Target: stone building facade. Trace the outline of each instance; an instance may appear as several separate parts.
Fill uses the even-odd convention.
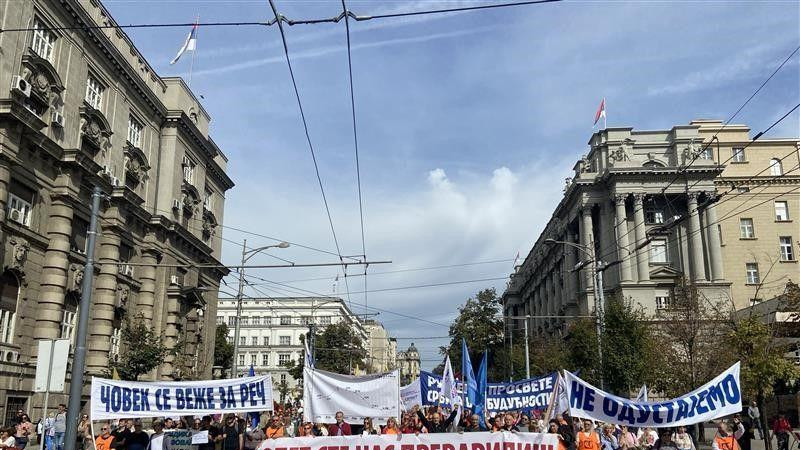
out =
[[[592,264],[577,264],[596,258],[609,266],[603,271],[603,290],[606,295],[617,294],[632,298],[652,314],[668,307],[673,289],[683,277],[690,278],[709,299],[727,299],[730,295],[730,283],[724,279],[724,263],[719,229],[703,226],[718,221],[715,180],[724,168],[702,147],[703,137],[699,123],[657,131],[639,131],[632,128],[610,128],[594,133],[589,141],[589,152],[574,165],[574,174],[565,181],[564,196],[525,260],[513,273],[503,296],[504,311],[507,316],[538,316],[528,320],[532,335],[559,334],[570,317],[594,314],[594,268]],[[511,321],[518,327],[524,325],[519,318]],[[549,240],[563,241],[571,244],[547,242]]]
[[[783,293],[787,281],[800,282],[800,269],[797,252],[800,245],[800,228],[797,221],[800,216],[800,137],[761,139],[753,141],[748,126],[730,124],[724,127],[721,121],[705,120],[692,122],[700,126],[700,134],[713,153],[714,160],[725,165],[723,172],[715,180],[717,192],[723,195],[716,206],[720,220],[717,226],[722,237],[721,241],[725,278],[731,282],[731,294],[737,310],[777,297]]]
[[[39,418],[42,395],[32,395],[37,339],[74,338],[86,249],[92,189],[99,185],[107,196],[102,205],[95,256],[97,260],[89,323],[87,374],[106,375],[110,361],[120,353],[120,331],[126,318],[139,318],[156,330],[168,348],[177,350],[162,366],[142,379],[179,379],[211,376],[217,292],[225,268],[187,269],[190,264],[220,265],[220,234],[225,194],[234,185],[226,173],[226,157],[209,136],[209,116],[181,78],[160,78],[121,29],[58,29],[62,27],[112,25],[116,22],[98,0],[0,2],[0,21],[4,29],[23,28],[31,31],[0,33],[0,248],[3,267],[0,276],[0,404],[6,417],[20,407]],[[51,395],[51,404],[66,400],[65,396]]]
[[[243,298],[240,320],[240,342],[238,354],[234,355],[237,360],[240,375],[246,374],[252,364],[255,374],[271,374],[276,388],[285,383],[295,396],[301,396],[303,392],[297,390],[298,381],[293,378],[284,364],[290,361],[299,361],[302,357],[304,345],[300,337],[308,334],[312,322],[319,329],[328,325],[344,322],[351,325],[356,334],[361,337],[366,348],[369,335],[362,323],[342,299],[330,297],[272,297],[268,298]],[[229,341],[233,342],[237,317],[237,301],[233,298],[223,298],[219,300],[216,320],[217,324],[227,324],[229,332]]]
[[[397,354],[397,362],[401,378],[401,383],[405,385],[418,378],[420,374],[421,366],[420,356],[419,352],[412,342],[408,349]]]
[[[395,369],[397,365],[396,357],[397,353],[396,340],[391,337],[388,331],[379,321],[372,319],[361,321],[368,335],[368,364],[367,368],[369,373],[376,373],[387,372]]]

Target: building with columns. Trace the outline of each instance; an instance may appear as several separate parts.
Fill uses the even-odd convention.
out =
[[[220,264],[220,232],[225,194],[234,185],[226,173],[227,158],[209,136],[210,116],[180,78],[162,78],[155,72],[122,29],[79,28],[115,24],[107,9],[97,0],[36,0],[25,2],[7,2],[0,10],[2,28],[29,31],[0,33],[0,238],[3,264],[0,282],[0,405],[6,418],[20,407],[34,418],[41,417],[42,394],[32,395],[38,339],[74,338],[85,261],[92,188],[99,186],[106,196],[99,219],[92,303],[89,320],[87,375],[107,375],[111,361],[121,353],[120,333],[126,318],[145,321],[172,351],[165,364],[141,378],[166,380],[210,377],[213,358],[217,293],[220,280],[227,272]],[[51,405],[66,401],[65,395],[50,395]],[[208,265],[212,268],[189,268],[193,265]]]
[[[593,264],[577,264],[596,259],[609,267],[601,266],[603,283],[601,287],[606,295],[618,294],[636,301],[652,314],[669,307],[673,289],[683,277],[690,278],[707,298],[720,300],[730,298],[730,282],[724,278],[724,265],[719,229],[703,225],[718,222],[716,207],[716,179],[724,169],[702,145],[701,124],[692,123],[658,131],[638,131],[631,128],[608,128],[593,134],[588,142],[590,151],[575,164],[573,175],[566,179],[563,197],[543,231],[521,265],[513,273],[503,296],[505,314],[509,316],[533,316],[529,323],[533,335],[556,334],[564,330],[568,317],[594,314],[595,281]]]
[[[419,377],[421,368],[420,355],[413,342],[409,347],[406,351],[398,352],[397,357],[397,362],[401,378],[401,382],[404,386]]]

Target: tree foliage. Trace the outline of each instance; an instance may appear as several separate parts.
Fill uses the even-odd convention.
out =
[[[121,332],[119,356],[110,364],[111,371],[116,370],[122,380],[137,380],[139,376],[149,372],[163,363],[166,357],[170,353],[154,330],[146,325],[143,317],[140,313],[134,319],[126,318]]]
[[[351,325],[345,322],[339,322],[326,326],[321,332],[315,330],[314,350],[315,367],[327,371],[344,374],[350,374],[357,368],[366,368],[367,351],[362,338],[358,336]],[[297,380],[301,380],[305,357],[305,350],[302,350],[299,361],[291,361],[283,365],[289,369],[289,374]],[[304,342],[306,335],[300,338]]]
[[[229,329],[226,324],[220,324],[216,326],[214,356],[214,365],[222,367],[223,371],[231,367],[234,353],[234,346],[228,341]]]
[[[579,372],[581,378],[590,383],[596,386],[600,386],[600,360],[598,342],[595,323],[594,319],[579,319],[569,325],[567,333],[565,337],[564,365],[564,369],[574,372]]]

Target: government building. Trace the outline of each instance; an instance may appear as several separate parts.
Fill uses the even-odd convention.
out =
[[[227,272],[220,264],[221,232],[225,194],[234,185],[226,173],[227,158],[209,136],[210,116],[181,78],[160,78],[125,33],[117,28],[80,28],[116,25],[106,8],[97,0],[7,2],[0,10],[2,29],[27,29],[0,33],[0,234],[3,266],[0,281],[0,403],[6,419],[22,408],[35,420],[40,417],[43,394],[32,394],[38,339],[63,339],[74,341],[90,216],[91,192],[98,185],[107,197],[102,202],[95,253],[96,262],[87,343],[87,376],[109,376],[111,363],[127,349],[119,337],[127,318],[151,326],[171,352],[162,366],[139,379],[162,380],[210,378],[213,361],[217,292],[220,280]],[[50,405],[66,401],[66,394],[50,395]],[[213,268],[190,268],[202,264]]]
[[[762,139],[752,142],[749,128],[743,125],[727,125],[715,120],[698,120],[666,130],[642,131],[624,127],[607,128],[593,134],[588,143],[590,151],[575,163],[572,175],[565,180],[564,195],[524,262],[516,268],[503,295],[504,312],[521,326],[526,315],[532,335],[561,334],[569,320],[595,313],[595,296],[600,288],[606,296],[618,295],[635,300],[652,316],[669,309],[676,288],[683,279],[691,281],[708,300],[732,303],[738,310],[780,294],[789,278],[798,281],[797,249],[798,227],[792,220],[800,212],[799,139]]]

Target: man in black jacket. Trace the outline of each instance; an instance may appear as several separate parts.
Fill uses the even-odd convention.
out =
[[[569,415],[565,412],[559,419],[558,433],[562,438],[567,449],[568,450],[576,450],[575,435],[571,423],[571,419]]]
[[[448,432],[448,430],[457,415],[458,410],[456,406],[447,419],[443,423],[441,413],[437,410],[432,413],[430,422],[421,411],[418,409],[417,414],[420,420],[429,433],[443,433]]]

